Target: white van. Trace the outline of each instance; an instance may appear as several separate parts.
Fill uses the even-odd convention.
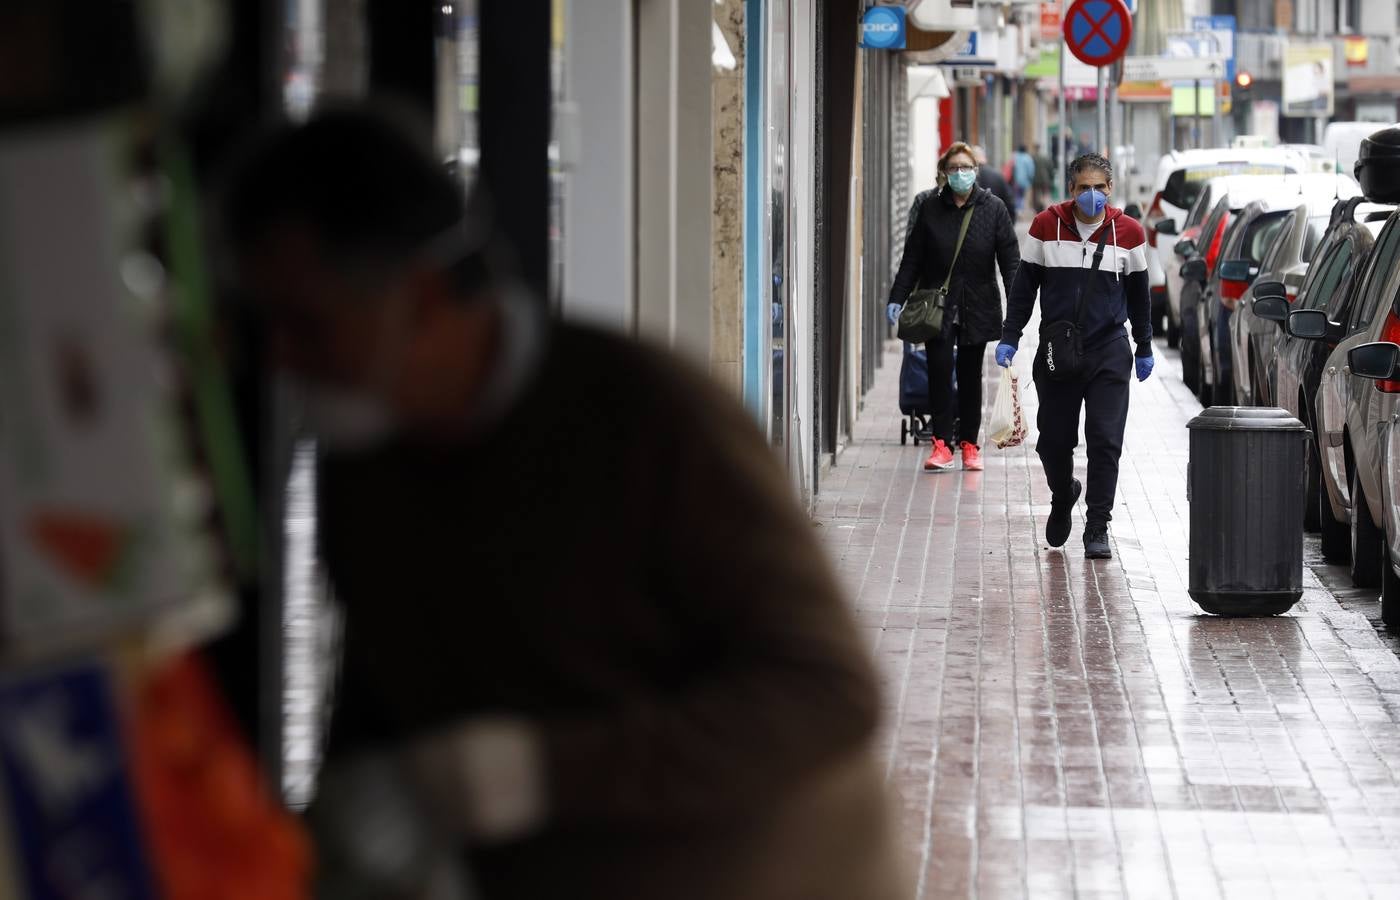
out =
[[[1326,155],[1336,160],[1338,170],[1347,174],[1354,174],[1354,167],[1359,155],[1359,147],[1362,140],[1376,132],[1393,126],[1383,122],[1332,122],[1327,125],[1324,131],[1323,148]]]

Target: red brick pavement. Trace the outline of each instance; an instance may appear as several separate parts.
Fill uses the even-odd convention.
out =
[[[919,897],[1131,897],[1135,898],[1400,897],[1400,664],[1362,613],[1341,606],[1309,572],[1305,599],[1289,616],[1232,621],[1202,615],[1187,596],[1186,422],[1200,409],[1179,381],[1179,362],[1162,351],[1155,379],[1135,386],[1113,530],[1116,559],[1095,564],[1081,558],[1082,503],[1066,553],[1046,549],[1042,531],[1050,500],[1033,448],[985,449],[986,472],[923,474],[924,447],[900,447],[896,389],[899,354],[892,344],[851,446],[825,480],[816,517],[882,666],[888,714],[881,750],[901,802],[902,825],[918,877]]]

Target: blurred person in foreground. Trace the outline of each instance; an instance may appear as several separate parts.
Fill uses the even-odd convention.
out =
[[[812,530],[770,449],[743,408],[701,374],[642,344],[548,319],[542,301],[500,273],[487,248],[493,243],[416,131],[380,110],[347,108],[274,130],[251,149],[228,182],[225,224],[240,288],[262,320],[277,369],[301,385],[310,425],[324,447],[319,516],[324,560],[345,617],[342,674],[324,768],[323,793],[348,766],[402,784],[460,855],[482,898],[903,898],[881,777],[868,752],[880,705],[871,661]]]

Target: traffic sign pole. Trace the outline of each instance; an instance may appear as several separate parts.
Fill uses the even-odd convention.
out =
[[[1060,181],[1056,188],[1058,197],[1068,176],[1067,141],[1066,137],[1067,123],[1067,106],[1065,94],[1065,76],[1066,66],[1065,49],[1062,44],[1059,55],[1059,81],[1058,104],[1059,125],[1057,138],[1059,150]],[[1061,0],[1061,23],[1063,23],[1068,0]]]
[[[1111,152],[1111,148],[1107,147],[1107,106],[1105,69],[1101,66],[1097,71],[1097,129],[1096,140],[1101,152],[1107,157]]]

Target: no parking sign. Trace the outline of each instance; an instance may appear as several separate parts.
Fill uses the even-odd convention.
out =
[[[1075,0],[1066,12],[1063,27],[1066,44],[1075,57],[1090,66],[1099,67],[1110,65],[1124,55],[1132,38],[1132,13],[1122,0]]]

